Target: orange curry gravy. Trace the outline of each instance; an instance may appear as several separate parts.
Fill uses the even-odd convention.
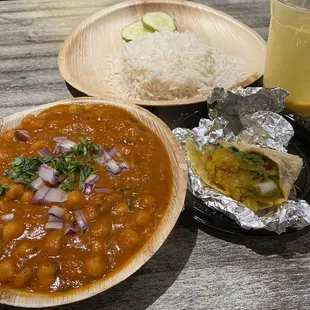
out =
[[[128,262],[153,233],[160,221],[170,201],[172,186],[172,176],[170,160],[163,144],[155,134],[132,115],[123,109],[107,105],[92,105],[58,105],[43,111],[37,116],[27,115],[18,128],[5,131],[0,138],[0,173],[7,174],[0,177],[1,190],[0,203],[0,286],[16,288],[33,292],[63,292],[92,282],[114,272]],[[52,154],[48,154],[57,161],[57,156],[62,153],[55,146],[54,137],[64,137],[79,144],[83,137],[109,151],[114,147],[113,161],[118,164],[126,162],[128,168],[114,174],[104,165],[95,161],[100,151],[92,150],[74,158],[82,161],[94,169],[93,174],[100,176],[88,196],[82,189],[78,190],[80,173],[78,169],[74,174],[74,188],[65,191],[66,197],[64,202],[34,202],[34,197],[40,188],[36,190],[30,185],[20,184],[21,180],[12,178],[12,158],[23,156],[29,158],[44,158],[37,153],[46,146]],[[46,228],[50,208],[55,205],[61,208],[64,212],[55,228]],[[84,233],[77,222],[76,215],[78,209],[86,219],[87,226]],[[57,188],[62,186],[61,176],[55,185],[45,183],[44,187]],[[16,133],[16,129],[27,131],[29,138]],[[65,234],[66,227],[73,227],[73,234]],[[34,178],[38,178],[38,172],[34,172]],[[103,188],[103,192],[97,192],[98,188]],[[46,165],[56,167],[47,161]]]

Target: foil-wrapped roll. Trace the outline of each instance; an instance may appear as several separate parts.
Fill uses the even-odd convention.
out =
[[[293,126],[278,113],[283,110],[285,101],[288,94],[286,90],[279,88],[268,89],[264,88],[250,88],[244,89],[239,87],[226,91],[222,88],[215,88],[207,102],[209,119],[201,119],[198,126],[192,129],[182,128],[177,128],[172,131],[186,152],[185,145],[186,140],[189,136],[196,143],[201,150],[206,143],[215,143],[219,140],[228,141],[241,141],[257,146],[266,147],[285,152],[290,140],[294,135]],[[292,191],[289,200],[268,213],[262,216],[247,208],[242,203],[220,193],[208,186],[204,185],[189,159],[187,158],[189,170],[189,190],[208,207],[221,212],[231,218],[244,229],[266,229],[280,234],[286,231],[288,227],[300,229],[310,225],[310,206],[305,200],[296,199]]]

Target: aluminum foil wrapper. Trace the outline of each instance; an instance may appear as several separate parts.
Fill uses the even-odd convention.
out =
[[[205,143],[215,143],[219,140],[230,141],[240,141],[263,147],[268,147],[286,153],[286,148],[294,133],[293,126],[278,113],[283,110],[285,99],[288,94],[286,90],[279,88],[268,89],[264,88],[249,88],[245,89],[237,87],[226,91],[222,88],[216,88],[207,100],[209,119],[201,119],[198,127],[191,129],[177,128],[172,131],[185,150],[185,141],[189,137],[202,149]],[[265,229],[281,234],[289,227],[299,229],[306,227],[310,224],[310,206],[306,201],[295,198],[293,190],[288,201],[264,215],[259,215],[247,208],[241,203],[203,184],[200,178],[196,173],[188,157],[187,159],[189,174],[189,190],[204,203],[209,207],[226,215],[231,218],[244,229]]]

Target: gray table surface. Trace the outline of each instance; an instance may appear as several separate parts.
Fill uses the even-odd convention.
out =
[[[169,310],[244,309],[310,309],[310,243],[308,230],[276,237],[261,237],[235,236],[201,227],[186,215],[182,215],[176,226],[163,246],[147,264],[127,280],[106,292],[85,301],[57,308],[60,309],[112,309],[122,310],[165,309]],[[57,69],[57,56],[60,45],[76,24],[102,8],[120,2],[116,0],[74,0],[70,1],[28,0],[0,1],[0,118],[32,106],[72,97]],[[269,20],[269,0],[201,0],[200,2],[225,12],[245,23],[267,39]],[[1,305],[0,309],[9,310],[11,307]]]

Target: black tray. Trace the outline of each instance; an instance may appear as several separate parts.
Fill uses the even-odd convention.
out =
[[[297,196],[304,199],[310,203],[310,122],[286,110],[280,113],[291,123],[295,131],[295,135],[291,141],[289,147],[289,152],[296,154],[303,158],[304,166],[300,175],[296,183],[297,187]],[[262,229],[258,230],[246,230],[237,225],[235,222],[220,212],[210,209],[198,198],[187,191],[185,206],[186,210],[198,221],[206,225],[216,229],[235,234],[252,235],[274,235],[275,233]],[[197,127],[201,118],[208,118],[207,107],[206,102],[187,105],[160,107],[153,107],[143,106],[148,110],[160,118],[172,129],[179,127],[190,128]],[[69,90],[74,97],[87,96],[76,90],[70,85],[66,83]],[[252,86],[262,86],[262,78],[251,85]],[[287,232],[297,231],[294,229],[288,229]]]
[[[295,131],[295,135],[292,139],[289,146],[289,152],[298,155],[303,158],[304,166],[300,175],[296,183],[297,187],[297,196],[304,199],[310,203],[310,126],[308,122],[302,118],[286,110],[280,113],[291,123]],[[242,228],[229,218],[220,212],[210,209],[198,198],[193,195],[188,190],[186,198],[185,208],[198,221],[208,226],[227,232],[235,234],[260,235],[273,235],[274,233],[263,229],[257,230],[246,230]],[[192,128],[198,126],[200,118],[208,118],[207,108],[206,103],[198,103],[200,104],[187,105],[175,107],[144,107],[159,117],[172,129],[177,127]],[[295,229],[288,229],[287,232],[295,231]]]

